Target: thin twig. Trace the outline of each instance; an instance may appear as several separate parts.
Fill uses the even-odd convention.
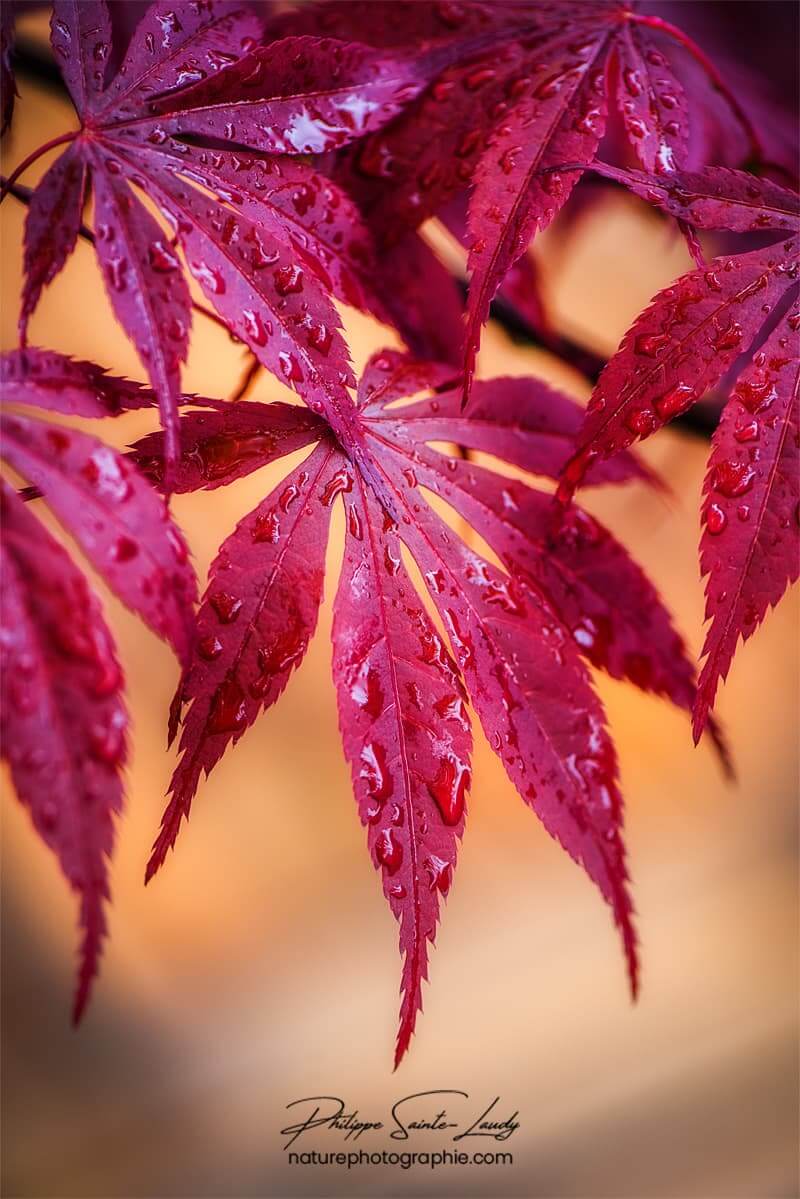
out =
[[[236,387],[229,397],[229,402],[235,402],[244,398],[251,389],[262,367],[262,365],[256,356],[252,351],[248,351],[249,357],[249,361],[240,378],[240,380]]]

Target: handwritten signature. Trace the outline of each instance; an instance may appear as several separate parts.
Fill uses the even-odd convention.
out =
[[[397,1100],[393,1105],[387,1120],[366,1119],[356,1108],[348,1110],[344,1098],[326,1095],[313,1096],[295,1100],[287,1104],[287,1110],[300,1108],[304,1117],[282,1129],[280,1135],[288,1137],[283,1149],[288,1149],[302,1136],[314,1130],[321,1129],[339,1134],[344,1141],[356,1141],[372,1132],[389,1129],[389,1135],[393,1140],[408,1141],[414,1135],[433,1132],[444,1133],[454,1142],[481,1137],[506,1142],[519,1128],[518,1111],[503,1117],[499,1095],[486,1104],[473,1105],[466,1091],[443,1089],[419,1092]]]

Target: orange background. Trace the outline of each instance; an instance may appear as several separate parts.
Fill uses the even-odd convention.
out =
[[[396,1075],[390,1073],[400,977],[396,930],[365,848],[339,740],[330,669],[330,607],[342,544],[341,513],[333,523],[326,605],[311,651],[281,702],[250,731],[202,788],[174,856],[146,892],[141,877],[175,756],[164,752],[166,710],[178,676],[172,655],[98,584],[120,646],[134,727],[127,798],[113,870],[112,936],[91,1010],[79,1033],[69,1028],[76,908],[52,858],[38,843],[4,776],[2,859],[4,1187],[7,1196],[351,1196],[722,1197],[797,1195],[797,599],[793,594],[740,653],[718,705],[737,755],[738,785],[725,785],[709,747],[692,748],[688,721],[665,704],[601,677],[597,680],[619,748],[644,966],[643,998],[631,1008],[616,938],[605,906],[517,797],[496,759],[478,735],[468,828],[412,1051]],[[369,1118],[383,1118],[396,1097],[442,1086],[521,1111],[512,1167],[401,1171],[288,1168],[280,1136],[287,1102],[307,1094],[338,1093]],[[682,244],[636,202],[614,197],[595,209],[565,241],[554,230],[539,246],[549,301],[560,326],[606,354],[653,292],[689,265]],[[677,497],[671,505],[644,487],[590,494],[586,504],[611,525],[655,579],[694,651],[701,643],[703,600],[696,559],[699,498],[707,444],[669,429],[644,447],[643,456],[669,478]],[[109,311],[91,248],[82,244],[32,320],[31,340],[142,379],[142,368]],[[292,458],[223,490],[176,499],[174,509],[194,550],[201,583],[218,543],[293,462]],[[243,350],[197,317],[185,388],[218,396],[230,393],[244,361]],[[75,121],[67,102],[24,82],[3,169]],[[485,338],[480,373],[547,374],[584,399],[586,384],[544,355],[512,344],[493,327]],[[2,347],[15,345],[24,210],[11,198],[2,206]],[[356,366],[394,335],[349,310],[343,314]],[[103,430],[119,445],[151,427],[153,414],[132,414]],[[281,383],[262,376],[255,396],[287,398]],[[44,159],[23,180],[32,185],[48,163]],[[319,1138],[304,1148],[339,1148]]]

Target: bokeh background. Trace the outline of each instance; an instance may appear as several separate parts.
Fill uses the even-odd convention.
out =
[[[598,678],[619,750],[644,966],[643,997],[630,1005],[618,946],[605,906],[516,796],[488,746],[478,736],[468,830],[440,933],[417,1037],[397,1075],[390,1072],[400,976],[395,929],[367,854],[339,741],[330,670],[330,603],[307,658],[280,703],[249,732],[203,786],[175,855],[147,891],[141,877],[175,756],[164,751],[166,710],[178,675],[171,655],[99,585],[125,664],[134,729],[125,814],[113,867],[112,935],[92,1008],[78,1033],[69,1026],[76,906],[3,775],[2,856],[3,1195],[49,1197],[398,1196],[718,1198],[797,1196],[798,852],[797,823],[798,606],[793,594],[740,653],[718,706],[737,758],[738,783],[727,785],[708,746],[693,749],[686,717],[628,687]],[[428,1170],[289,1168],[278,1131],[287,1122],[285,1104],[305,1094],[336,1093],[372,1119],[404,1094],[453,1087],[521,1111],[512,1167]],[[615,194],[585,213],[566,238],[555,229],[536,248],[557,326],[607,355],[648,297],[689,265],[683,244],[638,203]],[[707,444],[688,433],[668,429],[643,448],[644,458],[668,477],[676,495],[670,503],[642,487],[587,495],[587,504],[616,531],[655,579],[694,652],[701,645],[703,600],[696,559],[699,499]],[[110,314],[91,249],[82,243],[34,317],[30,339],[142,379],[141,366]],[[201,582],[219,542],[291,463],[265,469],[225,490],[176,499],[174,508],[194,550]],[[244,365],[244,352],[214,326],[197,317],[185,388],[213,395],[229,395]],[[74,115],[65,100],[22,78],[20,105],[5,150],[6,171],[38,143],[72,126]],[[589,390],[579,377],[492,326],[484,339],[482,375],[541,373],[584,400]],[[0,210],[3,349],[15,345],[24,209],[10,198]],[[375,322],[344,312],[356,366],[394,336]],[[104,431],[120,445],[151,427],[151,414],[133,414]],[[333,591],[343,537],[337,514],[330,547],[328,599]],[[288,398],[277,380],[260,378],[255,396]],[[45,158],[24,180],[32,184],[48,165]],[[30,16],[29,33],[41,35],[41,16]]]

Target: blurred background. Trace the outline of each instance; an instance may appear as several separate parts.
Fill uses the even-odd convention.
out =
[[[178,675],[172,655],[97,584],[120,645],[134,727],[127,798],[113,869],[112,934],[92,1007],[79,1032],[68,1024],[75,945],[75,902],[2,775],[2,1007],[3,1195],[55,1197],[416,1196],[724,1198],[797,1196],[798,853],[797,816],[798,605],[793,593],[740,653],[717,707],[734,749],[739,782],[727,785],[707,744],[693,750],[688,721],[664,703],[598,677],[619,751],[644,969],[642,998],[631,1007],[616,936],[603,903],[516,796],[496,758],[478,736],[468,830],[435,952],[416,1039],[399,1072],[391,1074],[400,969],[396,930],[365,847],[339,739],[330,668],[330,603],[307,658],[280,703],[247,734],[202,787],[176,853],[147,891],[141,877],[175,758],[164,750],[166,713]],[[288,1121],[285,1104],[306,1094],[339,1094],[369,1118],[383,1118],[397,1097],[434,1088],[455,1088],[520,1112],[513,1166],[438,1170],[289,1168],[279,1131]],[[562,238],[556,228],[536,246],[544,288],[557,328],[606,356],[652,293],[690,266],[683,243],[636,201],[608,194]],[[610,525],[656,581],[694,653],[702,643],[703,594],[697,564],[699,498],[708,444],[695,435],[670,428],[645,446],[642,455],[671,481],[673,502],[643,488],[586,494],[587,505]],[[82,243],[31,322],[31,340],[142,379],[141,365],[110,314],[91,248]],[[173,506],[192,546],[201,583],[219,542],[292,464],[290,459],[217,492],[178,498]],[[14,127],[5,144],[6,172],[39,143],[73,126],[75,113],[57,94],[22,77]],[[212,324],[196,317],[186,390],[230,395],[245,363],[244,351]],[[587,383],[544,353],[515,343],[493,325],[485,335],[481,374],[543,374],[585,400]],[[2,349],[15,346],[24,208],[11,197],[1,206]],[[395,336],[375,322],[346,310],[346,329],[356,366]],[[147,412],[109,424],[104,435],[122,445],[153,426]],[[330,546],[328,597],[333,593],[343,543],[339,512]],[[260,377],[254,397],[288,398],[279,382]],[[23,180],[32,186],[50,162],[44,158]],[[30,15],[28,33],[41,35],[41,14]]]

